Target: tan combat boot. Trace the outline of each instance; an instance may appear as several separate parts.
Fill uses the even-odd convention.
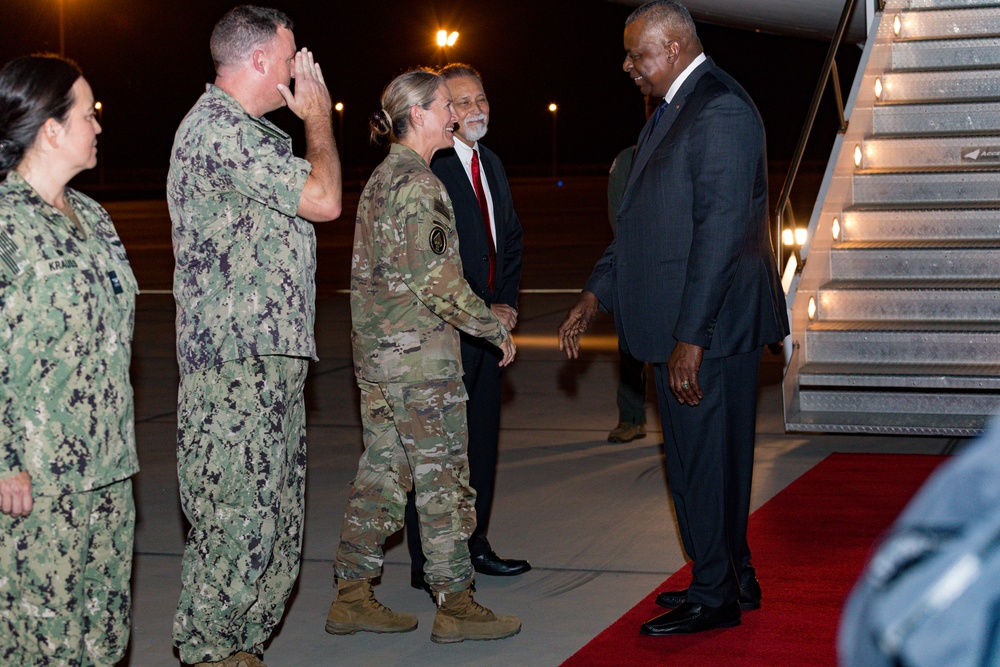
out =
[[[472,591],[468,589],[460,592],[448,594],[438,593],[438,607],[431,636],[432,641],[443,644],[460,642],[466,640],[493,640],[507,638],[520,632],[521,621],[515,616],[499,616],[473,600]]]
[[[366,580],[338,581],[338,597],[331,606],[325,626],[326,632],[337,635],[352,634],[358,631],[385,633],[407,632],[416,629],[418,620],[415,615],[395,612],[381,604],[375,599],[370,581]]]
[[[203,662],[195,663],[192,667],[267,667],[256,655],[243,651],[241,651],[223,660],[212,662]]]

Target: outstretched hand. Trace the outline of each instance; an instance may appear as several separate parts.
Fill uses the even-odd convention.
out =
[[[594,293],[587,291],[582,291],[576,304],[570,309],[558,330],[559,340],[559,349],[565,352],[568,359],[577,359],[579,354],[579,336],[587,330],[591,320],[598,310],[598,299]]]
[[[331,119],[332,110],[332,100],[328,90],[319,64],[314,62],[313,55],[308,49],[304,48],[295,54],[293,66],[295,82],[294,93],[286,86],[278,83],[278,89],[290,110],[302,120],[317,118]]]

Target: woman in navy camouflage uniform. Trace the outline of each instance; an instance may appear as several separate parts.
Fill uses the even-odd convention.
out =
[[[94,116],[94,93],[75,65],[57,57],[33,56],[10,61],[0,72],[0,262],[0,554],[0,665],[113,665],[123,657],[129,638],[131,565],[135,515],[130,478],[138,469],[134,433],[133,396],[128,376],[137,287],[123,247],[107,213],[95,201],[65,186],[74,175],[96,165],[96,136],[101,130]]]

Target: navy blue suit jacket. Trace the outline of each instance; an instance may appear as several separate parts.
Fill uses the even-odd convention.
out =
[[[652,116],[642,131],[617,218],[617,236],[595,267],[585,289],[596,294],[603,310],[613,311],[622,346],[636,358],[653,363],[666,362],[678,341],[702,346],[706,358],[746,353],[783,339],[788,332],[787,310],[769,237],[767,165],[763,124],[754,104],[737,82],[707,59],[686,79],[654,128]]]
[[[496,234],[496,278],[493,292],[488,289],[489,264],[488,243],[481,210],[470,180],[454,149],[438,151],[432,161],[431,168],[444,184],[451,198],[455,212],[460,254],[466,279],[474,291],[489,305],[501,303],[516,307],[521,271],[522,227],[513,205],[513,200],[505,171],[499,158],[479,142],[480,163],[488,183],[493,203]]]

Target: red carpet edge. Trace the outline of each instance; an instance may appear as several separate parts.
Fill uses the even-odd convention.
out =
[[[681,569],[615,622],[563,663],[563,667],[640,667],[666,664],[688,667],[726,665],[730,667],[833,667],[836,663],[835,640],[841,608],[876,541],[936,467],[948,457],[923,455],[855,454],[831,454],[750,515],[748,539],[763,592],[762,609],[744,613],[740,627],[678,637],[647,637],[639,635],[639,625],[665,611],[653,602],[658,591],[685,588],[690,580],[690,564]]]

